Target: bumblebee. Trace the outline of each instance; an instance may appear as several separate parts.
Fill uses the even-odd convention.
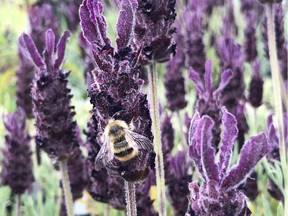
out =
[[[132,181],[145,178],[148,175],[149,171],[147,164],[152,163],[149,155],[153,150],[153,145],[151,141],[147,138],[137,133],[133,132],[126,122],[122,120],[118,120],[110,119],[107,125],[104,130],[103,137],[103,144],[100,149],[95,159],[95,170],[98,171],[104,167],[114,167],[122,176],[125,180],[133,179]],[[147,154],[142,157],[141,150],[146,150]],[[115,157],[117,166],[112,162]],[[155,157],[152,156],[152,161]],[[134,163],[136,165],[133,167]]]

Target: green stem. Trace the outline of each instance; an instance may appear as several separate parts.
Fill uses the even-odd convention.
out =
[[[127,216],[137,216],[137,210],[136,199],[135,184],[130,182],[125,181],[125,190],[126,204],[126,208]]]
[[[110,206],[111,205],[107,204],[105,206],[104,212],[104,216],[109,216],[110,214]]]
[[[154,141],[154,150],[156,154],[155,162],[156,168],[157,199],[159,216],[166,216],[166,209],[165,188],[164,165],[162,149],[161,137],[160,128],[159,114],[158,103],[158,97],[157,88],[158,82],[157,77],[158,79],[158,74],[156,69],[155,66],[155,62],[153,62],[149,67],[148,75],[149,83],[149,93],[150,111],[152,123],[152,131],[154,138],[153,143]]]
[[[16,216],[21,216],[22,215],[21,210],[21,194],[16,194]]]
[[[284,177],[284,215],[288,215],[288,181],[287,162],[287,154],[285,142],[284,138],[283,115],[283,106],[281,96],[284,96],[281,93],[281,88],[282,78],[279,72],[279,68],[277,56],[277,52],[275,34],[274,18],[273,9],[273,4],[266,4],[265,7],[266,7],[267,27],[268,43],[270,60],[272,79],[273,87],[274,107],[275,105],[276,123],[277,131],[280,143],[280,159]]]
[[[59,165],[61,173],[62,179],[62,183],[64,194],[65,202],[66,206],[67,216],[74,216],[73,209],[73,202],[70,183],[68,172],[67,160],[64,159],[59,161]]]

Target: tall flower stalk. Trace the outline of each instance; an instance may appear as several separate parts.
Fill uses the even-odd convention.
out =
[[[152,131],[154,138],[154,150],[156,154],[156,177],[157,191],[158,211],[160,216],[166,215],[165,181],[164,162],[162,149],[160,127],[158,103],[158,73],[156,69],[156,63],[161,63],[166,62],[171,58],[171,54],[175,54],[176,44],[172,38],[172,37],[176,30],[173,25],[176,17],[175,6],[176,2],[172,0],[154,1],[147,1],[137,0],[138,4],[136,12],[136,24],[134,30],[134,34],[135,34],[132,45],[132,49],[136,52],[142,51],[138,61],[143,65],[148,65],[149,95],[150,112],[152,123]]]
[[[36,121],[37,132],[36,139],[36,144],[40,146],[51,158],[56,160],[59,164],[62,176],[62,184],[64,189],[67,215],[69,216],[73,216],[73,203],[68,172],[67,162],[79,146],[79,141],[77,136],[78,132],[77,125],[73,118],[75,114],[70,105],[70,101],[72,97],[70,93],[70,89],[67,88],[67,78],[69,74],[61,69],[61,65],[63,61],[65,54],[66,43],[70,35],[66,30],[56,46],[55,41],[55,35],[52,29],[49,29],[46,33],[46,44],[42,57],[39,53],[34,42],[30,36],[24,33],[19,37],[19,43],[23,52],[28,55],[37,68],[32,87],[32,95],[34,106],[33,110]]]
[[[282,82],[278,63],[276,43],[275,34],[274,18],[273,7],[273,3],[266,3],[265,6],[267,21],[267,27],[268,43],[270,62],[272,78],[274,102],[276,118],[276,124],[279,140],[280,138],[280,157],[281,165],[283,170],[287,170],[287,151],[284,138],[283,116],[283,109],[281,95],[281,84]],[[283,173],[284,177],[284,215],[288,215],[288,173],[284,171]]]

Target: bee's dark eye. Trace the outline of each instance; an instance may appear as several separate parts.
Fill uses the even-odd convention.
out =
[[[122,127],[118,125],[114,125],[110,128],[109,133],[112,134],[117,134],[119,131],[120,129],[121,131]]]

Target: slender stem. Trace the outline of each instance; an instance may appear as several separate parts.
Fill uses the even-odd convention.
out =
[[[136,197],[135,188],[135,184],[130,182],[125,181],[125,190],[126,202],[126,206],[127,216],[137,216],[137,212]]]
[[[21,210],[21,194],[17,194],[16,197],[16,216],[21,216],[22,215]]]
[[[156,166],[156,176],[157,192],[157,196],[158,208],[159,216],[166,216],[166,209],[165,188],[164,165],[161,139],[159,118],[158,99],[157,87],[158,83],[158,75],[157,71],[155,67],[155,62],[153,62],[149,67],[148,77],[149,81],[149,93],[150,111],[152,122],[152,131],[154,138],[154,150],[156,154],[155,162]]]
[[[255,134],[257,134],[258,130],[258,119],[257,112],[257,108],[254,108],[254,122]]]
[[[285,142],[284,138],[283,115],[283,106],[281,98],[282,94],[281,93],[281,87],[282,77],[280,76],[277,56],[277,52],[275,34],[274,18],[273,9],[273,4],[267,4],[265,5],[267,20],[267,28],[268,42],[270,61],[272,77],[273,88],[273,92],[275,111],[277,122],[276,120],[278,130],[277,131],[280,142],[280,159],[284,177],[284,215],[288,215],[288,172],[286,172],[287,168],[287,154]]]
[[[186,139],[183,129],[184,127],[180,113],[179,109],[177,112],[177,116],[179,124],[181,135],[181,139],[182,143],[181,141],[183,147],[186,148],[187,146]]]
[[[62,177],[62,184],[64,193],[65,201],[66,206],[67,216],[74,216],[73,209],[73,202],[71,190],[69,177],[68,172],[67,160],[60,160],[59,163],[59,165]]]

